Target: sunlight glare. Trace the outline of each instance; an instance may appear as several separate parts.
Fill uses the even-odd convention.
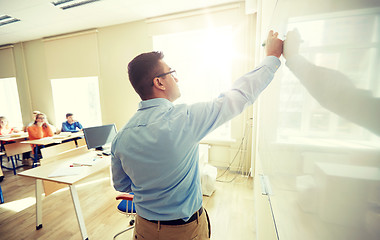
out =
[[[6,202],[0,205],[0,208],[7,210],[10,210],[17,213],[35,204],[36,200],[34,197],[30,197],[22,199],[21,199],[10,202]]]

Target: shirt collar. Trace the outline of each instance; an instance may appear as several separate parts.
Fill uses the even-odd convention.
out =
[[[146,101],[141,101],[139,104],[138,110],[142,110],[150,108],[159,106],[163,106],[172,107],[173,105],[173,103],[168,100],[164,98],[153,98],[155,99],[144,100]]]

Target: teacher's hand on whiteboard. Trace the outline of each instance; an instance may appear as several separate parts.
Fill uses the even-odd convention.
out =
[[[269,31],[265,47],[266,47],[266,55],[269,56],[275,56],[279,58],[281,55],[283,51],[283,41],[280,39],[278,39],[278,33],[276,32],[274,33],[272,29],[271,31]]]

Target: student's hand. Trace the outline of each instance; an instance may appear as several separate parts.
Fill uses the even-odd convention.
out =
[[[283,51],[283,41],[280,39],[278,39],[278,34],[276,31],[274,34],[272,29],[271,31],[269,31],[266,43],[266,55],[269,56],[275,56],[279,58],[281,55]]]

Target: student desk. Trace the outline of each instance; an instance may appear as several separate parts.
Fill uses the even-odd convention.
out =
[[[71,133],[68,135],[67,136],[58,134],[51,137],[47,137],[39,139],[33,140],[29,140],[21,142],[22,143],[30,144],[34,145],[34,153],[33,162],[34,160],[33,166],[34,168],[37,164],[38,158],[38,150],[40,146],[43,146],[56,143],[61,143],[64,141],[82,137],[84,136],[83,132],[78,132],[74,133]]]
[[[16,141],[22,139],[27,139],[28,137],[28,133],[26,132],[21,132],[19,133],[15,133],[7,135],[4,135],[0,136],[0,141],[1,145],[0,147],[0,151],[4,151],[5,149],[4,145],[7,144],[8,144],[8,142]],[[6,167],[2,165],[2,155],[6,155],[4,154],[0,154],[1,162],[1,168],[4,168],[9,170],[13,170],[15,175],[15,169],[13,168]]]
[[[1,150],[4,150],[4,142],[17,141],[15,140],[23,139],[27,139],[28,137],[28,133],[26,132],[19,132],[21,133],[17,133],[6,135],[4,135],[0,136],[1,148]]]
[[[105,156],[99,157],[95,151],[90,151],[84,146],[82,147],[67,151],[54,157],[43,159],[43,164],[39,167],[24,171],[17,174],[21,176],[33,178],[36,180],[36,186],[35,190],[36,198],[36,229],[39,230],[42,226],[42,197],[43,189],[42,180],[46,180],[59,183],[67,184],[70,190],[73,203],[82,237],[83,240],[88,239],[88,237],[83,217],[75,184],[95,173],[100,171],[110,166],[110,156]],[[78,162],[78,160],[89,161],[96,159],[94,164],[90,166],[72,167],[82,169],[80,174],[67,176],[55,177],[47,177],[59,168],[67,168],[74,162]]]

